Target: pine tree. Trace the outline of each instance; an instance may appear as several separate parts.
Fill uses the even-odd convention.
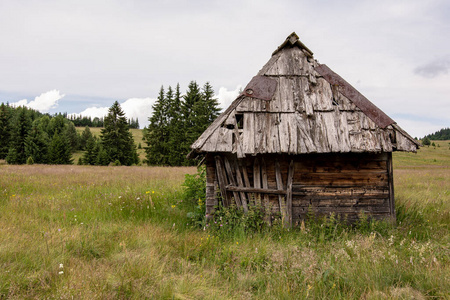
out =
[[[161,87],[159,95],[154,105],[152,106],[153,110],[153,114],[149,119],[150,123],[144,137],[147,145],[145,148],[146,156],[146,163],[149,165],[168,165],[168,152],[167,147],[169,138],[167,113],[168,109],[168,103],[167,98],[164,93],[164,88]],[[169,86],[168,96],[169,98],[173,97],[171,88]]]
[[[218,106],[218,101],[214,97],[214,92],[211,86],[208,82],[204,85],[202,92],[194,80],[189,86],[186,96],[184,98],[183,108],[184,126],[186,129],[185,137],[182,148],[182,153],[186,156],[190,151],[190,146],[206,129],[215,119],[219,114],[220,109]],[[190,159],[190,161],[186,160],[184,164],[192,165],[196,163]]]
[[[72,122],[67,120],[66,123],[65,129],[65,133],[68,139],[70,147],[71,147],[71,151],[79,150],[80,148],[79,143],[80,145],[80,137],[73,123]]]
[[[90,140],[88,139],[93,137],[93,136],[91,132],[89,127],[87,126],[86,126],[81,135],[80,140],[80,148],[81,150],[85,150],[86,148],[87,141]]]
[[[168,124],[170,135],[168,141],[168,151],[169,153],[168,164],[172,166],[179,166],[185,164],[186,157],[183,153],[182,148],[182,143],[184,139],[184,135],[185,131],[183,128],[183,122],[181,108],[181,98],[180,87],[178,83],[177,85],[173,99],[168,105],[169,125]]]
[[[34,163],[43,164],[47,164],[47,157],[48,153],[49,139],[47,133],[41,128],[40,123],[40,119],[33,121],[32,127],[28,135],[25,140],[25,155],[28,159],[31,157]]]
[[[11,121],[11,113],[10,108],[2,103],[0,106],[0,142],[1,140],[0,147],[0,159],[5,159],[8,153],[9,149],[10,138],[11,132],[10,119]]]
[[[48,164],[71,164],[73,163],[70,144],[68,139],[66,135],[62,131],[62,133],[55,132],[50,142],[48,149]]]
[[[96,148],[96,143],[92,135],[87,139],[87,141],[85,147],[85,152],[83,155],[82,159],[83,163],[89,165],[93,165],[97,164],[97,158],[99,149],[98,145]],[[89,129],[89,126],[85,128]]]
[[[107,154],[109,162],[119,161],[121,165],[130,165],[138,163],[136,147],[126,118],[117,100],[110,108],[107,115],[104,120],[104,127],[101,131],[101,139],[103,148]]]
[[[9,164],[25,164],[27,158],[25,152],[25,140],[31,127],[31,119],[28,113],[28,109],[25,107],[16,108],[16,115],[13,121],[10,146],[6,159]]]

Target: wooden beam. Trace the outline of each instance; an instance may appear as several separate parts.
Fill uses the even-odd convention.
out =
[[[393,223],[397,222],[396,221],[395,205],[394,200],[394,190],[393,173],[393,169],[392,152],[389,152],[388,155],[387,166],[388,172],[389,196],[389,200],[390,216]]]
[[[221,160],[219,156],[215,156],[216,168],[217,176],[222,197],[223,201],[223,206],[225,207],[229,207],[231,203],[231,201],[228,196],[226,191],[227,181],[225,171],[222,165],[222,164]]]
[[[287,208],[287,213],[288,223],[291,228],[292,226],[292,190],[294,171],[294,162],[295,161],[291,160],[289,166],[287,182],[286,204]]]
[[[243,178],[242,178],[238,162],[236,159],[235,163],[235,167],[237,183],[239,187],[244,187]],[[243,208],[245,213],[249,212],[248,211],[248,208],[246,196],[244,192],[240,192],[240,196]]]
[[[264,193],[263,196],[264,201],[265,217],[265,221],[269,224],[271,224],[271,211],[269,199],[269,195],[266,193]],[[268,190],[268,183],[267,170],[267,166],[263,157],[262,158],[262,188]]]
[[[256,193],[269,194],[282,195],[286,195],[286,191],[285,190],[281,190],[264,188],[254,188],[240,187],[229,185],[227,185],[226,188],[227,191],[243,192]]]
[[[259,189],[261,188],[261,179],[260,166],[258,158],[255,158],[253,168],[253,174],[254,188]],[[259,194],[255,194],[255,205],[261,205],[261,195]]]
[[[232,171],[231,165],[229,161],[225,156],[224,158],[225,170],[226,170],[230,184],[234,186],[237,186],[235,178]],[[238,192],[233,192],[233,194],[237,207],[242,207],[242,203]]]
[[[284,188],[282,180],[281,170],[280,165],[278,159],[276,159],[275,162],[275,172],[277,187],[278,190],[283,190]],[[282,194],[278,196],[279,201],[280,213],[281,213],[284,226],[287,226],[288,224],[286,209],[286,205],[285,200],[284,201]]]

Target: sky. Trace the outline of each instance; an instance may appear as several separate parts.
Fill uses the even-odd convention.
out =
[[[208,82],[212,85],[222,108],[227,107],[270,58],[272,53],[292,32],[296,32],[300,39],[314,54],[314,58],[327,65],[392,118],[413,137],[421,137],[450,125],[450,0],[379,0],[375,1],[353,0],[332,1],[328,0],[235,0],[222,1],[210,0],[153,0],[101,0],[50,1],[42,0],[0,0],[0,102],[27,106],[45,113],[65,112],[87,116],[104,116],[115,100],[119,101],[128,118],[138,118],[141,127],[147,125],[153,104],[161,87],[176,86],[178,82],[183,93],[193,79],[201,86]]]

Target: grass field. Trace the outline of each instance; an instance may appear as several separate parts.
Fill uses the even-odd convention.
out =
[[[0,165],[0,298],[29,299],[57,298],[64,299],[313,299],[448,299],[450,292],[450,149],[449,141],[439,141],[436,147],[425,147],[416,154],[394,153],[394,167],[397,220],[396,227],[381,223],[355,229],[309,223],[304,227],[287,231],[278,226],[259,232],[239,230],[229,231],[205,230],[190,225],[187,213],[194,210],[196,203],[183,201],[181,184],[186,173],[195,173],[195,168],[62,166],[35,165],[21,166]]]

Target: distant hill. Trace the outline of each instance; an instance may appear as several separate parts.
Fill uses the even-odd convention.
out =
[[[450,140],[450,128],[444,128],[432,134],[426,135],[424,138],[426,137],[431,140]]]

